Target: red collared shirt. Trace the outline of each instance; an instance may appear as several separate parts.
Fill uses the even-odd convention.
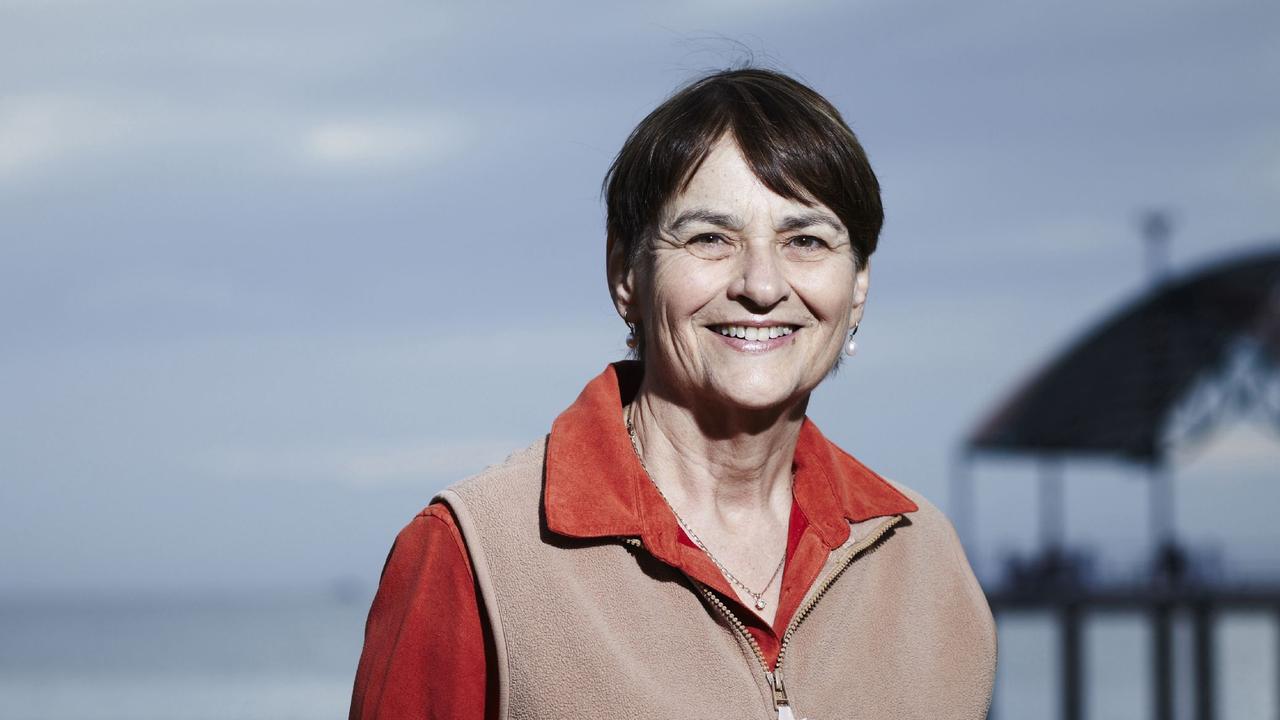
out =
[[[849,538],[849,522],[914,511],[919,508],[882,478],[826,439],[806,416],[800,429],[794,456],[795,477],[785,565],[775,621],[772,627],[742,605],[721,572],[686,536],[634,455],[622,418],[622,405],[635,397],[644,367],[634,360],[611,363],[554,422],[547,442],[545,512],[549,531],[574,537],[639,536],[648,552],[717,592],[746,624],[771,666],[776,662],[781,636],[830,552]],[[389,555],[368,618],[364,648],[355,681],[350,718],[432,718],[479,719],[496,716],[496,675],[492,643],[464,540],[448,508],[438,503],[428,506],[401,531]]]

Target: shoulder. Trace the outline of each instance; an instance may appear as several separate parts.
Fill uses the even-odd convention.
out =
[[[973,575],[961,541],[952,522],[941,509],[923,494],[905,483],[891,478],[883,479],[918,506],[917,510],[906,514],[907,522],[903,524],[912,529],[910,534],[917,537],[920,543],[934,557],[947,559],[950,567],[962,570],[966,574]]]
[[[884,481],[907,498],[917,506],[919,510],[907,514],[908,518],[915,522],[926,522],[930,524],[936,524],[943,525],[948,528],[952,527],[948,518],[936,505],[923,494],[904,482],[891,478],[881,476]]]
[[[919,559],[915,567],[930,576],[929,586],[940,601],[956,609],[950,624],[958,631],[966,627],[974,638],[969,659],[973,666],[983,668],[982,682],[989,704],[995,675],[998,648],[997,627],[984,590],[973,570],[960,539],[952,523],[942,511],[919,492],[899,481],[885,479],[919,506],[919,511],[907,514],[910,529],[919,529],[918,541],[911,553]]]
[[[961,541],[952,523],[942,511],[921,493],[898,481],[885,478],[888,482],[916,504],[919,510],[906,514],[907,521],[898,527],[903,535],[914,539],[907,552],[912,558],[911,563],[914,568],[940,578],[947,578],[951,588],[967,598],[989,618],[990,614],[984,592],[973,571]]]
[[[545,460],[547,439],[545,435],[528,445],[512,452],[501,462],[490,465],[481,471],[447,487],[436,496],[436,500],[452,495],[466,497],[483,496],[534,484],[540,484]]]
[[[444,503],[456,518],[465,535],[471,525],[486,518],[502,523],[521,515],[536,514],[541,499],[547,439],[545,435],[528,445],[512,452],[506,459],[443,489],[432,500],[433,505]]]
[[[933,656],[952,658],[950,669],[964,669],[967,684],[972,682],[975,695],[989,703],[994,682],[998,648],[996,624],[984,591],[973,571],[953,524],[937,506],[917,490],[899,481],[884,479],[918,506],[918,510],[904,514],[906,519],[894,528],[895,539],[885,544],[879,551],[884,575],[877,578],[878,587],[895,589],[891,596],[902,600],[897,609],[912,620],[912,625],[920,637],[928,638]]]

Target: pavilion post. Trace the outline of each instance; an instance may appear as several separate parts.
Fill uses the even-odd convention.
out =
[[[1065,525],[1064,492],[1061,463],[1059,458],[1052,456],[1041,457],[1039,465],[1040,473],[1039,506],[1039,530],[1041,550],[1046,557],[1061,550],[1064,545]]]
[[[1158,459],[1150,463],[1148,472],[1149,488],[1149,524],[1151,536],[1152,559],[1158,561],[1163,551],[1171,548],[1174,542],[1174,502],[1171,475],[1167,466],[1162,460]]]
[[[1082,720],[1084,716],[1084,684],[1082,635],[1081,630],[1081,607],[1074,602],[1067,602],[1060,606],[1059,625],[1060,719],[1065,720]]]
[[[1152,720],[1175,720],[1174,703],[1173,609],[1170,603],[1162,600],[1154,603],[1151,608],[1152,633],[1151,637],[1152,697]]]
[[[1193,649],[1195,657],[1194,671],[1195,675],[1195,720],[1213,720],[1215,716],[1214,658],[1214,618],[1211,604],[1206,601],[1199,601],[1194,603],[1191,609],[1193,629]]]

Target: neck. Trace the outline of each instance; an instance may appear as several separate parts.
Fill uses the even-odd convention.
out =
[[[652,479],[675,506],[687,513],[734,526],[739,521],[755,521],[763,514],[779,519],[785,528],[791,505],[791,468],[808,396],[788,407],[753,410],[688,405],[653,391],[643,381],[633,402],[628,406],[641,456]]]

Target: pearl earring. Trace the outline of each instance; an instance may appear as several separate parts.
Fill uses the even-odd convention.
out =
[[[628,348],[635,349],[638,345],[638,340],[635,333],[635,326],[630,324],[630,329],[625,341]]]
[[[849,336],[844,351],[846,355],[851,356],[856,355],[857,349],[857,344],[854,337],[858,329],[858,323],[853,328],[849,333]]]

